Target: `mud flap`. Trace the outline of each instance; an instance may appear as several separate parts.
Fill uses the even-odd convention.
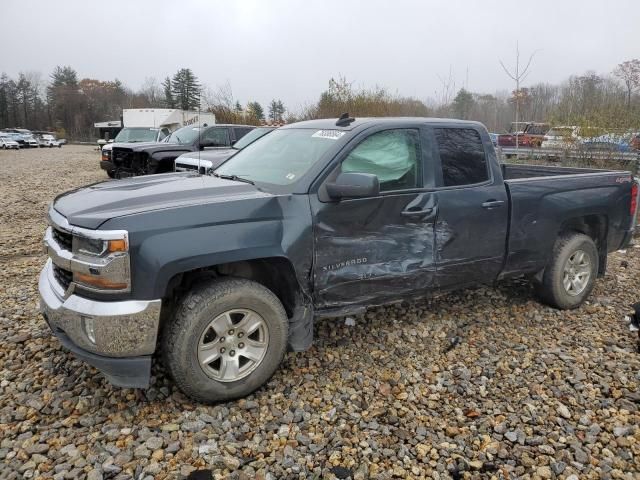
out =
[[[314,324],[313,319],[313,308],[309,305],[303,304],[299,304],[295,309],[293,316],[289,320],[289,327],[288,350],[296,352],[306,351],[311,347],[313,340],[313,328]]]

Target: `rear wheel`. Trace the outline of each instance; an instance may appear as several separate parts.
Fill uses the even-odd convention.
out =
[[[209,403],[230,400],[248,395],[261,386],[271,377],[281,362],[286,350],[288,334],[288,320],[281,302],[270,290],[255,282],[243,279],[226,278],[210,281],[194,289],[181,300],[172,319],[163,334],[162,346],[165,364],[174,381],[183,392],[195,400]]]
[[[542,300],[552,306],[562,309],[571,309],[579,307],[589,295],[593,289],[598,272],[598,252],[594,241],[586,235],[574,232],[570,232],[561,235],[557,240],[549,264],[545,270],[539,290]]]

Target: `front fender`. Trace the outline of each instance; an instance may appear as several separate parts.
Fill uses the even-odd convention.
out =
[[[170,208],[126,216],[111,220],[102,227],[106,229],[122,229],[130,231],[132,284],[132,296],[137,299],[153,299],[164,298],[171,279],[179,274],[226,263],[273,257],[284,257],[293,265],[296,278],[303,292],[308,295],[313,248],[311,215],[308,197],[302,195],[266,196],[255,198],[231,199],[215,204],[194,205],[184,208]]]

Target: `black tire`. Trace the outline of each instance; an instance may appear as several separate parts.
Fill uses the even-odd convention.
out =
[[[597,247],[594,242],[589,236],[575,232],[567,232],[559,236],[554,246],[551,259],[544,272],[541,284],[537,286],[539,294],[543,302],[558,309],[571,309],[578,308],[590,294],[594,286],[598,271],[599,260]],[[589,265],[585,268],[591,272],[584,289],[578,292],[570,293],[564,285],[565,267],[570,258],[578,251],[582,251],[588,259]]]
[[[113,179],[117,178],[115,176],[115,171],[108,171],[106,172],[109,177],[109,178]]]
[[[246,396],[266,383],[279,366],[286,351],[288,335],[288,321],[285,310],[277,297],[269,290],[260,284],[246,279],[226,278],[208,281],[195,287],[181,299],[175,310],[175,314],[163,330],[161,347],[165,366],[179,389],[195,400],[207,403],[227,401]],[[257,367],[246,376],[236,381],[226,382],[216,380],[207,375],[199,363],[197,351],[201,337],[212,320],[225,312],[235,309],[249,309],[263,317],[268,329],[268,340],[266,352]]]

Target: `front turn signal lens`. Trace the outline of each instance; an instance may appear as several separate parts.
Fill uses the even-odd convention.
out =
[[[120,239],[116,240],[109,240],[108,242],[107,251],[111,253],[118,252],[126,252],[127,250],[127,242],[123,239]]]
[[[81,284],[89,286],[96,287],[101,289],[114,290],[122,290],[128,288],[128,283],[122,283],[112,282],[103,278],[99,276],[90,275],[79,273],[74,273],[74,281]]]

